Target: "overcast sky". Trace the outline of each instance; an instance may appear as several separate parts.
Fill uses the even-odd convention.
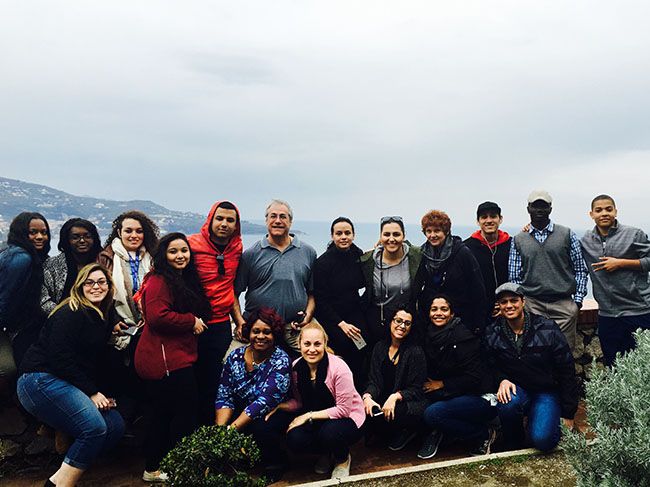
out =
[[[378,1],[162,1],[2,1],[2,28],[0,32],[0,174],[79,194],[115,199],[150,199],[173,209],[205,212],[215,199],[231,199],[239,205],[245,219],[261,218],[267,200],[277,196],[292,202],[297,219],[329,220],[343,213],[358,221],[375,221],[384,214],[401,214],[413,224],[430,208],[447,210],[455,224],[472,224],[478,202],[493,199],[501,204],[508,225],[526,221],[526,197],[533,188],[545,188],[554,196],[554,220],[580,228],[589,227],[588,202],[602,191],[617,197],[621,221],[650,229],[650,183],[650,4],[646,1]]]

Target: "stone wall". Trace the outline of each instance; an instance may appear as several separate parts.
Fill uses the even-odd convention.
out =
[[[598,309],[596,303],[587,299],[580,313],[577,329],[576,346],[574,352],[574,356],[576,364],[576,373],[583,381],[591,378],[593,367],[593,359],[596,358],[596,368],[604,368],[602,351],[597,333]]]

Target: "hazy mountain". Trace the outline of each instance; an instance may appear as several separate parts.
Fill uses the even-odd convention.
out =
[[[4,243],[11,220],[21,211],[34,211],[42,213],[48,220],[53,234],[58,235],[59,228],[68,219],[74,217],[86,218],[96,224],[101,235],[105,236],[110,233],[111,224],[115,217],[125,211],[133,209],[143,211],[159,225],[161,232],[180,231],[187,234],[197,232],[207,216],[196,213],[171,210],[150,201],[141,200],[119,201],[72,195],[46,186],[0,177],[0,236]],[[242,234],[263,234],[267,231],[263,225],[242,221]]]

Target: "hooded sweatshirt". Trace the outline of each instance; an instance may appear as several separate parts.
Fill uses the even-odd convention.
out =
[[[238,220],[233,235],[222,252],[211,240],[211,224],[218,206],[225,201],[216,201],[212,207],[199,233],[191,235],[188,239],[200,280],[205,294],[211,305],[212,315],[207,325],[223,322],[228,320],[234,301],[234,294],[233,285],[243,248],[241,236],[241,219],[238,208],[236,209]],[[225,271],[223,275],[219,274],[219,267],[217,261],[218,255],[223,255]]]
[[[478,263],[483,276],[488,303],[488,307],[491,309],[494,303],[494,292],[498,286],[508,281],[508,263],[511,241],[510,235],[506,232],[498,230],[497,240],[493,243],[489,244],[483,236],[480,230],[477,230],[468,238],[464,242],[476,259]]]

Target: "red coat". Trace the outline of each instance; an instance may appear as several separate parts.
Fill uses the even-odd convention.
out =
[[[212,207],[199,233],[190,235],[188,239],[195,264],[205,294],[211,304],[212,316],[206,324],[218,323],[228,320],[234,301],[234,282],[238,265],[242,254],[243,246],[241,236],[241,219],[237,209],[238,220],[235,232],[223,252],[225,271],[224,276],[218,273],[217,255],[222,254],[210,239],[210,230],[213,218],[217,208],[223,201],[217,201]]]
[[[141,304],[145,321],[142,333],[136,349],[134,363],[137,374],[143,379],[152,380],[157,380],[162,378],[170,372],[194,365],[197,359],[197,337],[192,333],[196,317],[191,313],[180,313],[174,310],[174,302],[165,278],[152,272],[148,274],[142,287]]]

